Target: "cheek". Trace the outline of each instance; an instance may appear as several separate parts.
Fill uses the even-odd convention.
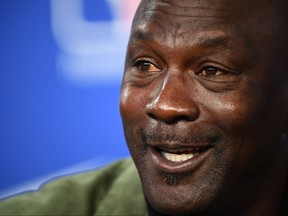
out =
[[[139,118],[142,118],[146,116],[142,114],[145,112],[145,105],[144,101],[146,100],[145,95],[140,92],[136,91],[138,90],[133,87],[128,85],[124,86],[123,86],[121,91],[120,98],[120,111],[122,119],[124,125],[135,125],[135,122],[137,122]]]
[[[271,131],[266,109],[267,105],[262,97],[258,97],[251,95],[247,97],[248,94],[242,94],[236,91],[230,94],[220,95],[209,98],[203,106],[205,110],[203,114],[207,116],[205,117],[214,124],[218,126],[222,132],[223,138],[223,143],[218,148],[225,152],[224,157],[228,160],[234,160],[235,166],[243,166],[240,164],[245,163],[258,154],[260,158],[261,152],[266,153],[269,145],[268,140],[271,140]]]
[[[203,108],[203,114],[212,121],[214,122],[222,128],[226,130],[240,129],[249,125],[254,121],[255,124],[255,118],[258,113],[259,115],[259,109],[257,101],[252,101],[248,98],[244,97],[236,92],[229,94],[217,95],[209,96],[201,105]]]
[[[285,109],[280,95],[264,95],[261,90],[255,91],[250,91],[248,87],[246,91],[235,91],[228,94],[210,95],[201,105],[203,108],[203,114],[205,116],[216,124],[228,135],[250,139],[257,141],[257,137],[263,139],[279,138],[279,133],[281,134],[284,130],[286,122],[285,117]],[[278,96],[280,99],[277,100]]]
[[[135,146],[141,146],[141,139],[139,138],[142,126],[147,123],[148,119],[145,109],[147,98],[145,94],[134,87],[126,84],[126,85],[122,87],[120,98],[120,110],[124,132],[127,144],[133,154]]]
[[[120,100],[120,111],[122,119],[123,126],[126,142],[130,151],[132,157],[139,171],[147,169],[138,167],[142,167],[147,163],[143,163],[144,159],[142,158],[147,157],[147,146],[142,144],[141,135],[141,129],[145,123],[147,123],[148,119],[145,110],[145,103],[147,99],[146,95],[133,86],[130,86],[126,84],[126,85],[122,87],[121,91]],[[146,161],[150,161],[148,158]]]
[[[261,96],[251,92],[238,92],[234,91],[232,94],[214,95],[207,100],[202,105],[207,119],[208,119],[218,126],[222,132],[224,142],[219,145],[219,149],[224,152],[225,160],[230,161],[233,165],[235,170],[242,170],[241,172],[246,174],[250,172],[253,173],[256,168],[262,164],[261,166],[267,165],[267,154],[276,153],[273,155],[279,155],[279,147],[275,143],[281,143],[281,124],[280,119],[275,120],[275,113],[281,112],[274,107],[264,95]],[[250,168],[242,171],[243,167],[248,167],[248,163]]]

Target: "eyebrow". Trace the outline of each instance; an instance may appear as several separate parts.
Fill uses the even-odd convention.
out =
[[[153,36],[151,35],[154,35],[148,32],[147,32],[139,31],[139,30],[137,31],[132,33],[131,35],[132,37],[131,36],[132,41],[143,40],[153,40]]]
[[[231,42],[231,38],[230,38],[227,36],[217,36],[215,37],[211,37],[199,38],[199,40],[197,42],[198,45],[201,45],[207,47],[211,47],[220,46],[218,45],[222,46],[227,47],[229,42],[230,40]]]
[[[199,46],[208,47],[228,47],[228,43],[231,41],[231,37],[230,37],[227,35],[216,35],[216,36],[211,34],[211,37],[206,35],[204,36],[206,37],[199,37],[197,40],[195,44]],[[155,39],[155,33],[147,32],[148,31],[137,30],[136,32],[132,33],[132,38],[131,42],[133,43],[137,41],[153,41],[157,42]],[[194,38],[191,39],[194,40]]]

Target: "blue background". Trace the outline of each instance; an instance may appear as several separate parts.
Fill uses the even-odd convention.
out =
[[[119,71],[114,72],[121,75],[109,83],[109,79],[97,81],[97,79],[88,85],[75,83],[63,76],[57,64],[59,54],[61,50],[54,37],[51,28],[51,2],[47,0],[0,0],[0,7],[0,133],[0,192],[56,171],[66,168],[97,157],[102,164],[129,155],[123,135],[120,115],[118,109],[120,85],[123,68],[119,66]],[[84,0],[84,18],[88,21],[107,21],[115,19],[106,1],[102,0]],[[127,37],[123,37],[121,42],[125,48],[127,41]],[[124,62],[124,54],[118,60]]]

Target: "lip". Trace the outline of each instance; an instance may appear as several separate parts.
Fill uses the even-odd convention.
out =
[[[168,160],[164,157],[160,151],[160,148],[152,146],[149,146],[151,154],[152,161],[157,168],[165,173],[178,174],[190,173],[194,171],[198,168],[208,159],[211,154],[213,150],[213,146],[207,146],[210,148],[208,148],[204,151],[200,153],[198,153],[193,157],[185,161],[179,162],[173,162]],[[174,148],[170,151],[174,151],[178,148]]]

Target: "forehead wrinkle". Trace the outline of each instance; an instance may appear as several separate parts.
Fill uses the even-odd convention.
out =
[[[221,47],[229,50],[229,45],[233,40],[233,36],[221,31],[210,30],[206,31],[202,31],[195,34],[191,34],[190,32],[178,33],[173,33],[173,37],[167,37],[166,33],[163,40],[163,34],[160,38],[158,33],[150,30],[146,28],[139,28],[134,31],[131,38],[130,44],[135,44],[144,42],[152,42],[157,44],[160,46],[166,46],[172,48],[178,45],[183,46],[187,48],[195,46],[206,48]],[[242,47],[246,47],[248,49],[250,44],[245,41],[240,41]],[[184,41],[183,45],[178,43],[178,39]],[[185,34],[188,35],[185,38]],[[170,40],[165,39],[170,38]],[[191,36],[190,38],[189,33]],[[171,34],[171,32],[168,33]]]
[[[163,41],[166,40],[167,44],[173,45],[177,44],[177,40],[181,41],[181,39],[186,42],[187,45],[196,40],[194,39],[199,39],[198,44],[206,47],[217,46],[221,45],[227,47],[228,45],[228,41],[236,41],[240,42],[241,46],[248,49],[252,49],[254,46],[253,41],[251,41],[250,35],[241,28],[236,28],[237,24],[236,22],[233,26],[228,23],[218,22],[210,23],[210,21],[203,25],[199,22],[196,21],[192,18],[188,18],[188,20],[178,19],[167,17],[164,13],[160,14],[153,13],[146,17],[146,19],[138,20],[138,22],[135,22],[131,34],[134,38],[131,37],[130,39],[135,39],[139,40],[144,39],[152,41],[156,41],[158,40],[160,44],[163,44]],[[165,23],[169,23],[169,25],[165,25]],[[199,26],[201,30],[197,27]]]
[[[162,13],[166,15],[169,15],[175,17],[192,18],[205,19],[209,18],[216,19],[224,19],[226,17],[222,12],[222,16],[218,15],[217,16],[213,13],[210,14],[206,13],[200,15],[200,13],[198,14],[184,14],[183,12],[179,13],[175,13],[177,12],[172,10],[170,11],[162,11],[158,9],[153,9],[155,10],[144,11],[147,12],[155,12]]]
[[[181,10],[186,9],[194,9],[196,8],[203,9],[221,10],[219,11],[226,10],[226,9],[220,7],[216,7],[221,5],[222,4],[217,4],[217,0],[214,0],[209,3],[209,1],[191,0],[187,1],[187,3],[186,4],[185,0],[180,1],[178,0],[154,0],[154,2],[160,2],[157,4],[165,6],[170,7],[172,6],[173,8],[177,7],[181,9]],[[222,2],[224,0],[218,0],[218,3]],[[200,3],[204,3],[205,7],[204,5]],[[211,5],[213,6],[210,6]]]
[[[191,1],[190,0],[188,4],[183,4],[183,2],[182,1],[160,0],[156,0],[151,3],[150,2],[143,6],[143,13],[148,13],[155,12],[162,13],[166,15],[168,15],[180,17],[185,17],[190,18],[188,17],[197,18],[222,18],[227,17],[227,15],[234,11],[228,8],[217,8],[214,2],[214,4],[210,4],[207,6],[202,6],[198,3],[202,1]],[[211,7],[209,6],[212,5]]]
[[[195,11],[192,13],[191,13],[192,11],[191,10],[187,10],[187,8],[186,8],[178,13],[176,12],[178,11],[171,8],[167,8],[167,10],[160,8],[154,8],[156,9],[151,9],[143,11],[143,12],[147,14],[151,13],[161,13],[165,15],[169,15],[174,17],[173,18],[177,17],[190,18],[206,19],[207,18],[220,19],[224,19],[228,15],[224,13],[226,12],[216,13],[215,14],[215,10],[213,11],[210,10],[210,8],[196,8],[202,10],[200,11]]]
[[[217,46],[221,45],[227,47],[228,37],[224,32],[218,31],[207,31],[195,32],[195,27],[193,19],[188,21],[178,21],[166,16],[163,18],[162,13],[159,17],[155,13],[146,20],[142,20],[134,25],[132,30],[131,39],[132,41],[139,40],[159,41],[159,43],[163,43],[164,40],[168,46],[168,43],[170,47],[177,45],[179,41],[183,40],[183,41],[187,42],[187,45],[191,43],[191,42],[195,42],[200,45],[208,47],[211,46]],[[163,22],[169,23],[169,26],[164,25],[163,27]],[[201,37],[196,37],[195,33],[199,35],[200,33]],[[202,40],[195,41],[200,38]],[[166,27],[169,27],[167,31]]]
[[[199,21],[193,17],[186,17],[187,19],[180,17],[175,17],[165,12],[159,5],[165,6],[173,9],[171,1],[165,1],[153,0],[142,4],[136,19],[133,25],[130,40],[130,45],[134,44],[133,47],[140,41],[147,41],[152,42],[160,47],[173,48],[181,46],[187,48],[195,46],[210,47],[221,47],[225,49],[230,49],[236,51],[237,45],[247,50],[254,47],[253,42],[250,37],[251,35],[247,34],[243,29],[238,27],[237,21],[231,23],[231,19],[224,21],[226,19],[214,21],[208,19],[207,22],[203,20]]]

